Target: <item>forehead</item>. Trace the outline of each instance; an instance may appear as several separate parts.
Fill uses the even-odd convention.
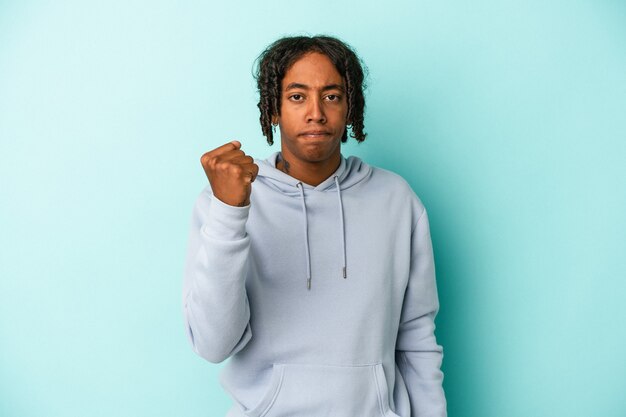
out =
[[[316,52],[309,52],[301,57],[290,66],[283,79],[283,86],[289,83],[295,82],[307,85],[312,87],[321,86],[332,84],[343,84],[343,79],[330,59],[326,55]]]

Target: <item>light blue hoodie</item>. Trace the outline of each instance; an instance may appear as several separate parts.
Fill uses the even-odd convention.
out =
[[[434,321],[438,308],[434,261],[427,212],[406,181],[394,173],[368,165],[356,157],[343,158],[337,171],[316,187],[305,184],[275,168],[278,151],[265,160],[255,160],[260,169],[252,188],[249,207],[232,207],[213,197],[209,185],[201,192],[193,209],[183,289],[183,314],[190,343],[197,354],[215,364],[230,358],[221,372],[219,381],[235,402],[226,417],[446,417],[446,402],[442,386],[442,348],[436,343]]]

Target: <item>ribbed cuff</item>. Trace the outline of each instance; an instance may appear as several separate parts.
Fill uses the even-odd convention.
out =
[[[210,205],[208,211],[208,219],[202,227],[203,232],[209,237],[220,240],[238,240],[246,237],[245,225],[249,215],[250,205],[239,207],[229,205],[223,202],[216,197],[212,196]]]

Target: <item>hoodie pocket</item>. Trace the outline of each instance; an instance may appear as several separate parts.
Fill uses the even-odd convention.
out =
[[[273,367],[269,385],[259,403],[244,414],[248,417],[316,417],[323,416],[346,417],[400,417],[389,409],[388,388],[382,364],[347,366],[300,364],[284,364],[276,363]]]

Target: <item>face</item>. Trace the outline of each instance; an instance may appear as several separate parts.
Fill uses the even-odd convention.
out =
[[[286,161],[297,161],[303,163],[320,163],[339,160],[341,138],[346,128],[347,102],[343,78],[327,56],[316,52],[306,54],[294,63],[287,71],[282,81],[280,114],[277,118],[281,134],[281,150]]]

